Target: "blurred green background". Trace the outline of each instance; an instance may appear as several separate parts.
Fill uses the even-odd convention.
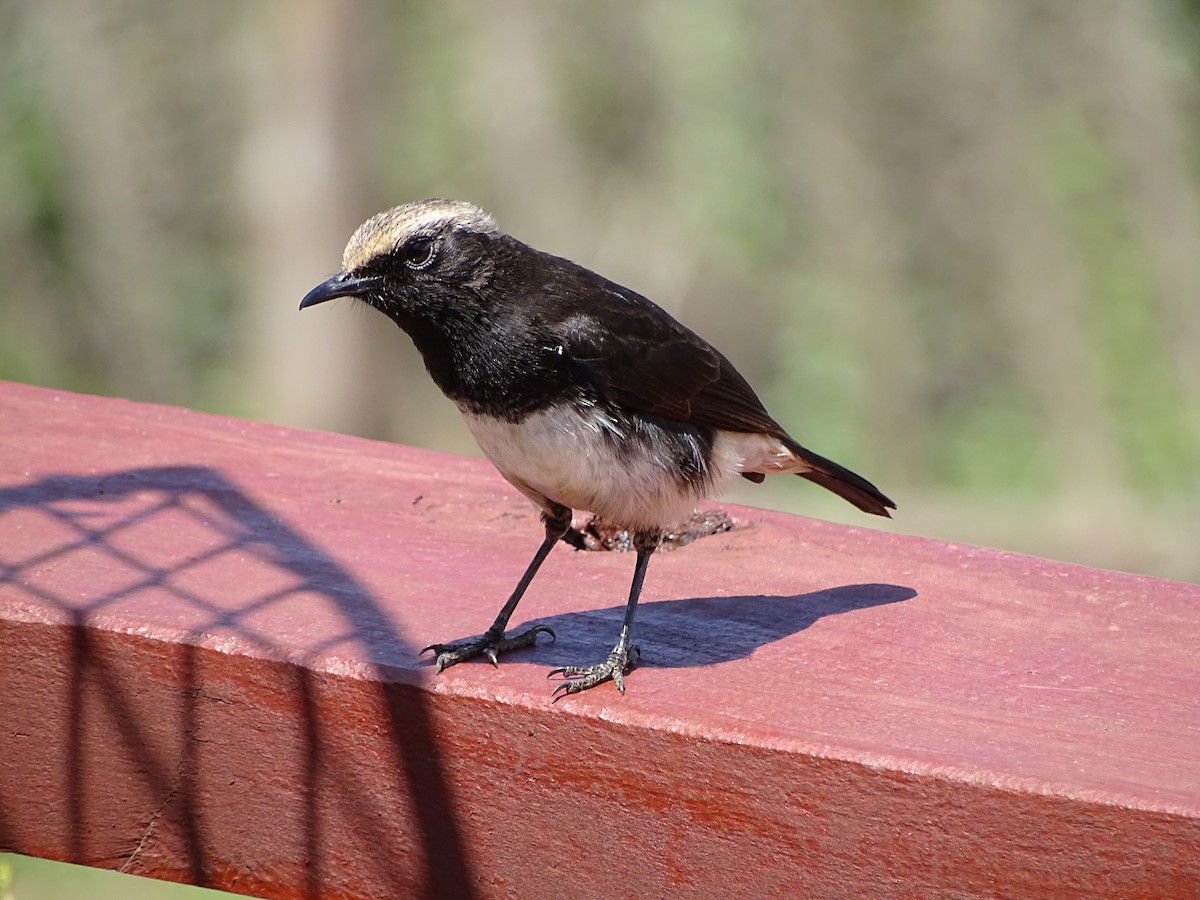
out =
[[[231,900],[235,895],[223,892],[92,868],[0,852],[0,900]]]
[[[867,475],[900,503],[894,529],[1187,580],[1200,580],[1200,142],[1200,3],[1181,0],[879,0],[875,2],[493,2],[392,3],[9,0],[0,10],[0,378],[365,435],[460,453],[477,453],[454,408],[437,394],[406,338],[381,317],[347,303],[298,314],[299,297],[335,270],[350,231],[373,212],[416,197],[447,196],[476,201],[518,238],[586,265],[651,297],[719,346],[758,388],[775,416],[805,444]],[[731,499],[876,527],[881,524],[793,478],[738,489]]]

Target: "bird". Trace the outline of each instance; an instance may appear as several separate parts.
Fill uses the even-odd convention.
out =
[[[607,658],[597,663],[555,667],[547,676],[560,678],[551,697],[577,693],[610,681],[624,695],[626,676],[641,656],[632,638],[637,606],[650,559],[666,531],[739,476],[760,484],[768,474],[794,474],[832,491],[866,513],[888,517],[895,504],[868,480],[798,444],[770,415],[750,385],[725,356],[651,300],[576,263],[536,249],[502,231],[492,216],[464,200],[428,199],[399,205],[371,217],[354,232],[344,250],[340,271],[311,290],[300,302],[301,310],[338,298],[354,298],[386,315],[411,338],[436,386],[457,406],[476,442],[501,475],[538,510],[545,534],[541,544],[491,626],[480,636],[429,645],[438,672],[479,655],[498,665],[498,654],[534,645],[541,634],[555,635],[544,623],[509,634],[509,619],[552,548],[569,534],[576,509],[628,530],[636,557],[619,638]]]

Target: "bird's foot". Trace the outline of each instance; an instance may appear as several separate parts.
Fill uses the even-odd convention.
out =
[[[554,639],[555,635],[552,629],[544,625],[536,625],[523,632],[507,637],[501,629],[492,628],[477,638],[446,644],[432,644],[422,649],[421,655],[432,650],[436,656],[436,672],[441,673],[444,669],[457,663],[479,655],[485,656],[493,665],[498,667],[498,654],[514,649],[534,646],[538,635],[544,633]]]
[[[561,675],[565,680],[557,686],[551,694],[557,699],[561,691],[565,695],[577,693],[611,680],[622,695],[625,691],[623,675],[635,665],[640,655],[640,648],[636,645],[617,644],[605,662],[587,667],[569,666],[558,667],[550,671],[547,677]]]

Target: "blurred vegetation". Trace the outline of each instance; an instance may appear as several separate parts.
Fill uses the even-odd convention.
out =
[[[0,853],[0,900],[120,900],[230,900],[240,895],[157,880],[110,871],[7,853]]]
[[[716,343],[758,387],[777,418],[803,442],[871,477],[899,502],[898,530],[1200,581],[1200,216],[1197,131],[1200,4],[1181,0],[756,2],[657,0],[636,4],[501,2],[346,4],[327,1],[187,4],[154,0],[8,0],[0,11],[0,377],[354,433],[459,452],[476,452],[453,407],[440,399],[406,340],[382,318],[346,305],[297,314],[302,293],[337,268],[341,248],[356,224],[378,210],[419,196],[459,196],[488,208],[506,230],[536,246],[572,258],[652,297]],[[733,494],[734,499],[875,526],[791,478]]]

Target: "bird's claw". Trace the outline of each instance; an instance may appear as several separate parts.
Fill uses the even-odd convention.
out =
[[[621,694],[625,693],[623,675],[636,664],[640,656],[640,647],[636,645],[626,647],[618,644],[605,662],[590,666],[562,666],[552,669],[546,677],[562,676],[564,680],[553,689],[552,697],[556,700],[561,696],[578,693],[610,680]]]
[[[420,656],[432,650],[435,655],[435,671],[439,674],[447,667],[479,655],[484,655],[495,667],[499,667],[498,654],[515,649],[534,646],[538,635],[544,633],[549,635],[552,640],[557,639],[554,631],[548,626],[539,624],[515,635],[507,636],[502,631],[490,629],[478,638],[443,644],[432,644],[425,647],[420,651]]]

